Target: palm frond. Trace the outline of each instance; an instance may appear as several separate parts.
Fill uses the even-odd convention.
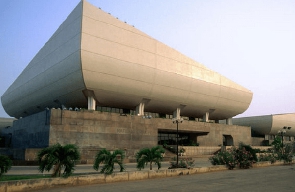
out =
[[[140,170],[145,168],[145,167],[149,162],[151,166],[152,161],[153,162],[158,165],[158,169],[162,168],[161,167],[161,163],[163,156],[162,158],[162,153],[166,152],[165,151],[162,147],[158,146],[155,147],[149,148],[144,148],[142,149],[136,154],[137,168],[138,169]],[[152,167],[151,168],[152,170]]]
[[[51,146],[43,149],[37,154],[37,159],[39,164],[38,168],[40,172],[48,171],[48,172],[53,169],[53,173],[52,176],[55,176],[54,177],[58,175],[60,176],[61,171],[64,167],[63,176],[67,177],[72,174],[74,170],[75,162],[76,161],[80,159],[80,154],[78,150],[78,147],[72,144],[67,144],[69,145],[62,146],[58,143],[56,144]]]
[[[104,164],[101,170],[100,169],[100,173],[108,174],[112,174],[115,168],[114,165],[116,162],[120,167],[120,172],[122,172],[125,168],[123,162],[123,160],[125,157],[124,151],[120,150],[115,150],[115,151],[111,153],[111,152],[105,149],[102,149],[102,150],[98,152],[95,158],[95,162],[94,163],[93,168],[98,171],[99,167],[99,166],[102,162]]]

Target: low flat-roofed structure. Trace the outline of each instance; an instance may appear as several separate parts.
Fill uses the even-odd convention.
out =
[[[17,119],[13,118],[6,118],[0,117],[0,129],[11,127],[13,125],[13,121]]]
[[[252,130],[258,134],[265,135],[278,135],[280,131],[285,130],[284,136],[290,136],[294,137],[295,135],[295,113],[288,113],[286,114],[275,114],[259,116],[255,116],[238,118],[233,118],[232,120],[233,124],[237,125],[246,126],[250,126]]]
[[[1,98],[4,109],[9,115],[17,118],[24,117],[40,112],[47,108],[77,107],[95,110],[97,106],[136,110],[136,114],[143,115],[145,111],[154,113],[173,114],[190,117],[202,118],[216,120],[227,119],[242,113],[248,108],[251,103],[253,92],[232,81],[149,36],[132,26],[125,23],[97,8],[85,1],[81,1],[67,18],[4,94]]]

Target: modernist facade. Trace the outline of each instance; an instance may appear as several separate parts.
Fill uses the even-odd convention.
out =
[[[201,146],[207,146],[207,151],[200,154],[212,153],[219,149],[221,145],[234,145],[240,142],[251,144],[250,127],[231,125],[231,118],[245,111],[250,105],[252,98],[252,92],[221,75],[211,70],[131,26],[93,6],[84,0],[80,2],[10,87],[1,98],[4,109],[11,116],[18,118],[10,129],[6,129],[2,134],[7,137],[6,142],[15,149],[26,148],[43,148],[58,142],[62,144],[73,143],[78,145],[82,151],[84,159],[91,159],[96,151],[102,148],[112,149],[125,148],[127,156],[133,156],[138,149],[144,147],[149,147],[166,142],[174,143],[177,136],[182,144],[190,142],[197,143]],[[172,116],[178,118],[182,117],[186,120],[180,125],[179,136],[175,132],[175,126],[170,119]],[[228,125],[218,124],[218,120],[226,119]],[[145,118],[147,113],[153,117],[169,117],[167,118]],[[106,107],[115,111],[106,113]]]

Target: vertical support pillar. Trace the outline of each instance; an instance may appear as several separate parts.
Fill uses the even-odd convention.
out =
[[[139,116],[144,116],[144,103],[140,103],[137,107],[136,105],[136,114]]]
[[[208,122],[209,120],[209,112],[206,112],[204,116],[203,115],[203,120],[204,122]]]
[[[84,95],[87,99],[88,103],[88,110],[95,110],[96,108],[96,101],[97,101],[95,96],[94,91],[85,89],[85,90],[82,91]]]
[[[226,118],[226,124],[229,125],[233,125],[232,120],[232,118],[228,118],[227,120]]]
[[[88,96],[88,110],[95,110],[96,105],[96,101],[95,101],[94,97],[90,96]]]
[[[180,108],[177,108],[176,111],[173,112],[173,118],[180,119]]]

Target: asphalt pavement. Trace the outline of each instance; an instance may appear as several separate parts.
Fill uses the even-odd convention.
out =
[[[238,169],[204,173],[189,175],[184,175],[171,177],[152,179],[132,181],[111,183],[79,186],[62,186],[53,188],[38,190],[36,191],[49,192],[95,192],[99,191],[106,192],[114,192],[118,191],[123,192],[165,192],[187,192],[194,191],[235,192],[242,192],[246,191],[253,192],[294,192],[295,190],[294,178],[295,172],[295,165],[277,165],[279,166],[274,166],[246,169]]]

